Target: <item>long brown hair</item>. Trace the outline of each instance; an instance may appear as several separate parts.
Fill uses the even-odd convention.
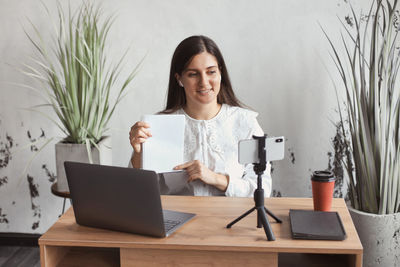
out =
[[[181,75],[185,68],[187,67],[194,56],[203,52],[207,52],[216,57],[221,74],[221,89],[217,97],[217,102],[220,104],[225,104],[242,107],[243,105],[236,97],[233,91],[226,66],[221,52],[213,40],[205,36],[192,36],[183,40],[177,47],[173,55],[171,62],[168,90],[167,102],[165,110],[161,111],[161,113],[171,113],[183,107],[186,103],[186,97],[184,89],[180,87],[176,79],[175,74]]]

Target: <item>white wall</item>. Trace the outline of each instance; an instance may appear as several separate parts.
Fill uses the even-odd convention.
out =
[[[259,112],[259,122],[269,135],[283,135],[287,137],[286,159],[274,164],[273,188],[283,196],[298,197],[311,197],[311,189],[309,180],[312,170],[328,168],[328,153],[333,151],[331,140],[335,134],[335,128],[330,120],[337,122],[336,103],[333,87],[324,63],[340,85],[328,53],[329,48],[318,23],[322,24],[332,37],[338,39],[340,25],[337,16],[342,19],[350,13],[346,1],[296,0],[253,0],[218,0],[187,1],[181,0],[158,1],[122,0],[102,0],[105,13],[117,12],[118,16],[110,34],[110,58],[115,59],[122,55],[122,51],[131,45],[126,61],[125,75],[147,53],[144,64],[128,95],[119,106],[112,120],[110,133],[113,139],[113,164],[126,167],[131,151],[128,139],[129,128],[143,114],[154,113],[164,108],[170,61],[176,45],[186,37],[197,34],[208,35],[218,44],[225,58],[236,93],[243,102]],[[18,71],[34,52],[23,31],[23,25],[32,33],[27,17],[37,26],[48,42],[52,24],[39,1],[29,0],[0,0],[0,161],[0,232],[10,232],[43,233],[54,222],[61,211],[62,199],[51,195],[49,177],[46,170],[55,175],[54,143],[63,137],[55,125],[41,115],[23,109],[43,102],[36,93],[10,83],[21,83],[33,85],[40,89],[40,85],[28,79]],[[50,137],[56,137],[33,160],[27,171],[23,172],[25,166],[36,153],[30,149],[34,139],[38,139],[38,148]],[[52,0],[43,1],[56,16],[56,3]],[[72,7],[76,7],[81,1],[70,0]],[[5,165],[6,155],[11,155],[9,163]],[[26,175],[33,177],[30,186]],[[42,110],[53,117],[51,110]],[[42,129],[46,137],[41,137]]]

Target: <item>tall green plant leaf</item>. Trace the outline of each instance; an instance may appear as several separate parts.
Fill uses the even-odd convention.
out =
[[[400,56],[399,43],[397,39],[398,33],[399,13],[397,9],[397,0],[390,1],[374,0],[365,20],[358,19],[352,6],[350,5],[354,27],[350,27],[341,22],[352,43],[348,44],[343,36],[341,41],[345,52],[345,56],[340,56],[340,47],[335,45],[333,41],[323,29],[323,31],[334,54],[333,60],[342,79],[345,91],[346,99],[347,116],[343,117],[338,97],[339,113],[341,122],[343,141],[346,146],[346,156],[343,162],[349,177],[349,198],[353,207],[368,212],[382,214],[400,212],[400,192],[399,153],[400,135],[399,131],[400,117],[399,113],[400,105],[400,86],[397,75],[400,67]],[[350,136],[346,135],[344,125],[347,120]]]
[[[114,67],[108,62],[105,49],[108,39],[108,34],[115,19],[114,15],[103,17],[100,5],[95,6],[89,2],[83,2],[77,10],[73,12],[69,4],[67,15],[61,5],[58,1],[57,5],[58,17],[58,26],[53,25],[56,30],[54,42],[48,47],[36,26],[30,21],[34,34],[30,34],[25,30],[26,35],[39,53],[40,58],[32,60],[34,64],[25,66],[25,74],[37,80],[45,81],[42,89],[37,87],[37,91],[45,91],[45,102],[51,106],[62,125],[56,124],[66,133],[65,142],[79,143],[91,146],[98,143],[105,134],[109,121],[122,97],[125,90],[135,77],[137,73],[137,66],[124,80],[120,80],[122,65],[127,53],[125,53]],[[45,5],[46,13],[50,16],[51,12]],[[115,100],[111,100],[111,95],[116,95]]]

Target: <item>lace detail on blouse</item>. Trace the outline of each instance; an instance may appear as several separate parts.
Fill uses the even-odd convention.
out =
[[[243,165],[238,163],[238,140],[249,139],[254,135],[260,136],[264,134],[256,118],[259,113],[246,109],[223,104],[218,114],[213,118],[209,120],[197,120],[192,118],[181,109],[178,110],[172,114],[184,114],[186,118],[184,149],[184,163],[194,160],[199,160],[213,172],[224,174],[229,176],[229,183],[226,192],[221,191],[215,187],[198,180],[192,182],[181,192],[174,193],[180,195],[213,196],[224,195],[238,197],[253,197],[254,190],[257,188],[257,177],[254,172],[252,164]],[[271,191],[271,165],[268,163],[262,179],[262,183],[265,196],[269,198]],[[132,167],[130,161],[128,166]]]
[[[252,135],[262,135],[264,134],[256,119],[258,113],[243,108],[230,106],[223,104],[218,114],[213,118],[209,120],[197,120],[192,118],[181,109],[177,110],[174,114],[184,114],[186,118],[185,139],[184,162],[195,160],[199,160],[212,171],[230,176],[227,191],[223,192],[214,187],[197,180],[189,184],[194,194],[200,196],[225,195],[229,196],[252,197],[254,190],[257,186],[257,178],[252,168],[252,164],[244,165],[238,163],[238,144],[239,140],[252,138]],[[269,163],[263,177],[263,186],[266,196],[270,196],[271,187],[270,166]]]

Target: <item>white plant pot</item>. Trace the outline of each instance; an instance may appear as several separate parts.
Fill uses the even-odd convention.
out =
[[[69,190],[64,167],[64,161],[72,161],[85,163],[89,163],[88,153],[85,144],[76,144],[64,143],[60,142],[55,145],[56,153],[56,160],[57,182],[57,190],[63,192],[69,192]],[[108,165],[112,165],[112,156],[111,141],[111,137],[107,136],[102,139],[98,144],[99,150],[94,147],[91,150],[92,159],[94,164]]]
[[[366,267],[372,266],[377,267],[381,266],[382,267],[400,266],[400,213],[384,215],[380,215],[368,213],[356,210],[350,207],[348,207],[353,221],[363,246],[363,266]]]

